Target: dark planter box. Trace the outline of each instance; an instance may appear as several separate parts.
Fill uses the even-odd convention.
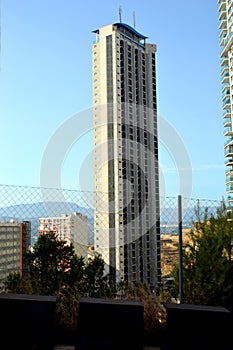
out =
[[[124,350],[143,350],[143,327],[144,329],[143,314],[144,309],[142,303],[138,301],[104,299],[87,298],[79,298],[78,317],[78,332],[75,350]]]
[[[185,349],[200,350],[228,350],[232,349],[231,340],[232,324],[230,311],[223,307],[186,304],[173,304],[165,303],[167,314],[166,341],[165,348],[167,350],[181,350]]]
[[[56,324],[55,329],[55,344],[65,345],[70,346],[75,346],[75,342],[77,337],[77,331],[73,330],[72,330],[67,326],[60,325]]]
[[[164,346],[165,342],[165,338],[166,332],[165,328],[161,328],[144,334],[144,338],[143,343],[145,346],[152,347],[160,347]]]
[[[49,350],[53,348],[54,342],[54,332],[55,310],[56,298],[52,296],[29,295],[23,294],[0,294],[0,350],[17,350],[15,349],[30,350],[34,349],[41,350]]]

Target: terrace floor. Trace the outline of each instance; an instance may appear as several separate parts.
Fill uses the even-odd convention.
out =
[[[75,347],[73,346],[60,345],[56,345],[53,350],[75,350]],[[144,350],[160,350],[160,348],[158,347],[148,346],[144,346]]]

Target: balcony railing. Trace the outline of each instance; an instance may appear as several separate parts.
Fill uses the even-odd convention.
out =
[[[227,96],[230,97],[230,90],[225,90],[222,94],[222,99],[225,99]]]
[[[230,148],[226,148],[224,151],[224,155],[227,156],[232,155],[233,153],[233,147],[228,147]]]
[[[228,118],[224,118],[223,122],[223,126],[226,127],[230,127],[231,125],[231,119],[229,116]]]
[[[226,128],[225,127],[224,132],[225,134],[228,133],[232,132],[232,128],[230,126]]]
[[[218,11],[220,11],[221,7],[225,5],[226,5],[226,0],[222,0],[220,1],[219,2],[219,6]]]
[[[222,84],[228,82],[229,82],[229,73],[228,72],[224,74],[221,78],[221,82]]]
[[[227,193],[228,192],[232,192],[233,190],[233,185],[231,184],[232,185],[227,185],[226,188]]]
[[[233,165],[233,159],[231,158],[227,158],[225,161],[225,165],[229,164],[227,165]]]
[[[226,17],[222,19],[219,25],[219,26],[220,31],[222,27],[223,28],[227,23]]]
[[[226,108],[227,105],[230,105],[231,102],[230,99],[226,99],[228,100],[224,100],[222,104],[222,108]]]
[[[233,176],[227,176],[226,179],[226,183],[231,182],[233,182]]]
[[[230,48],[233,41],[233,31],[232,34],[231,32],[226,40],[224,49],[222,51],[220,56],[223,57],[223,56]]]
[[[227,89],[230,89],[230,84],[228,83],[223,83],[222,86],[222,93],[225,89],[229,88]]]
[[[223,7],[224,3],[221,3],[218,10],[219,14],[219,16],[220,20],[222,16],[225,15],[226,15],[226,6],[224,6]]]
[[[224,33],[224,30],[221,34],[220,41],[220,46],[224,46],[225,44],[225,38],[227,37],[227,33]]]
[[[226,118],[231,115],[231,111],[232,110],[228,109],[224,111],[223,114],[223,118]]]
[[[227,73],[229,73],[229,68],[228,64],[224,64],[226,65],[222,66],[220,73],[222,75],[224,75],[224,71]]]
[[[224,142],[224,146],[225,148],[228,144],[233,143],[233,137],[229,137],[225,143]]]
[[[228,65],[227,62],[228,64],[228,56],[224,56],[221,61],[220,64],[221,66]]]

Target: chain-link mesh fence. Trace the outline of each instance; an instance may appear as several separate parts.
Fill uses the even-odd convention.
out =
[[[200,222],[205,220],[212,216],[212,215],[216,217],[218,208],[219,209],[224,205],[224,199],[220,200],[200,199],[189,198],[181,197],[181,207],[179,208],[178,209],[179,203],[178,197],[167,197],[163,199],[163,205],[160,211],[160,215],[161,249],[161,260],[162,276],[165,278],[170,276],[170,272],[175,263],[179,264],[179,209],[181,210],[182,240],[184,244],[189,238],[189,233],[194,227],[195,222]]]
[[[10,236],[14,226],[15,230],[21,222],[31,222],[31,247],[35,244],[39,234],[50,230],[56,231],[60,238],[69,240],[76,244],[82,255],[93,250],[95,224],[94,220],[95,210],[95,202],[97,197],[103,201],[103,210],[106,210],[106,198],[109,195],[105,193],[96,193],[84,191],[22,186],[18,186],[0,185],[0,198],[1,202],[0,207],[0,255],[3,259],[0,259],[1,269],[7,270],[8,263],[16,253],[15,243],[13,242],[11,247],[10,240],[15,240],[16,234]],[[175,197],[160,197],[160,222],[161,244],[161,258],[162,276],[169,276],[170,268],[178,259],[178,229],[179,225],[178,220],[178,199]],[[220,207],[222,200],[216,200],[182,198],[182,225],[185,240],[185,233],[189,232],[195,221],[204,219],[204,215],[216,215],[216,209]],[[103,229],[108,230],[106,220],[101,223]],[[136,229],[132,226],[132,232]]]

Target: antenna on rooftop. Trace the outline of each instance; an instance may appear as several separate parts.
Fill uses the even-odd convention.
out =
[[[136,28],[136,22],[135,15],[135,11],[133,11],[133,27]]]
[[[122,20],[122,10],[120,5],[119,7],[119,21],[121,24]]]

